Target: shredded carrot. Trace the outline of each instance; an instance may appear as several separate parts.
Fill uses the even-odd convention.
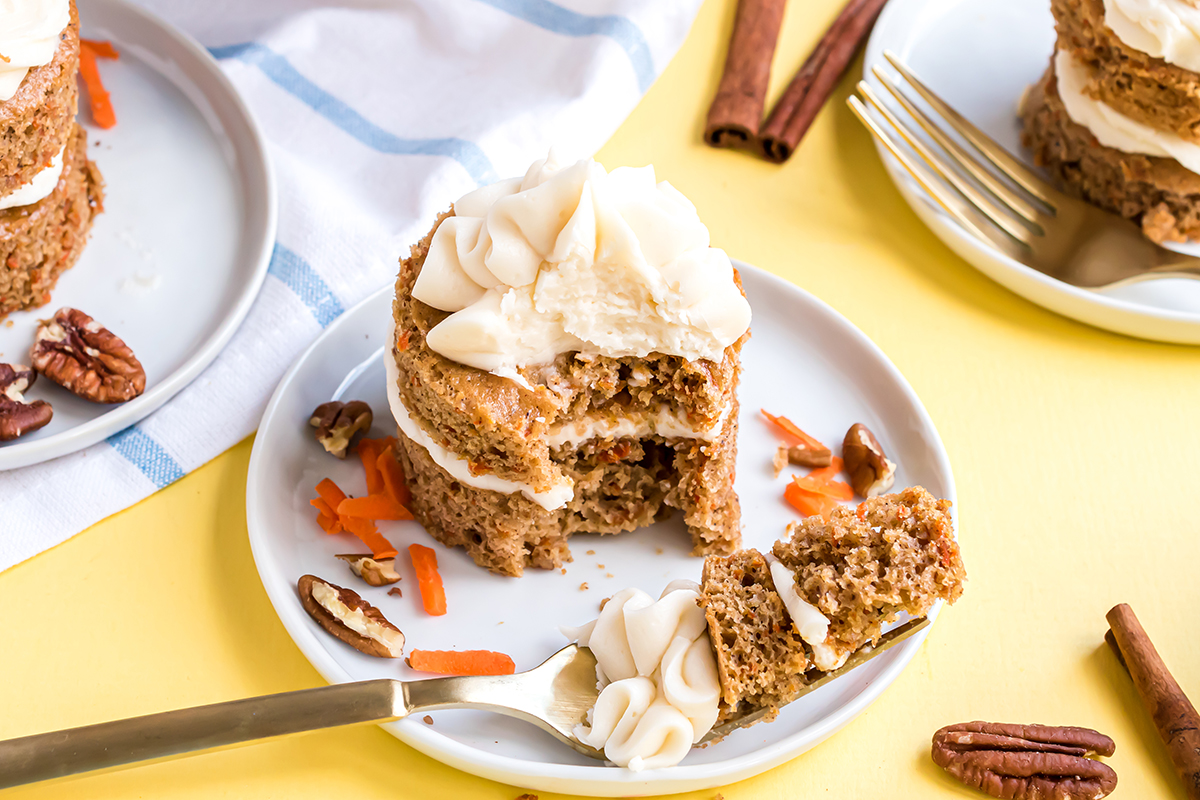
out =
[[[515,664],[508,655],[492,651],[480,650],[456,651],[438,651],[412,650],[407,660],[408,664],[411,668],[419,671],[447,675],[506,675],[515,673]]]
[[[326,478],[316,485],[315,490],[320,497],[330,508],[331,513],[335,510],[346,497],[345,493],[330,479]]]
[[[826,481],[831,480],[839,474],[843,470],[844,466],[842,459],[833,455],[830,465],[810,471],[806,477],[819,481]]]
[[[340,519],[345,529],[357,537],[372,550],[375,559],[393,558],[398,554],[394,547],[380,534],[374,522],[366,518],[358,517],[341,516]]]
[[[90,47],[81,47],[79,58],[79,73],[85,84],[88,94],[93,122],[100,128],[107,129],[114,127],[116,123],[115,113],[112,107],[109,94],[105,89],[101,80],[97,61],[98,51]]]
[[[337,509],[337,515],[344,516],[361,517],[372,520],[408,520],[413,518],[406,508],[387,495],[383,494],[373,494],[365,497],[355,498],[348,498],[340,503]]]
[[[803,431],[794,423],[786,417],[772,415],[764,409],[760,409],[762,414],[772,423],[793,437],[800,441],[803,446],[809,449],[817,449],[826,450],[829,449],[818,440]]]
[[[82,39],[81,37],[80,42],[81,49],[86,48],[92,50],[98,57],[115,60],[119,60],[119,53],[110,41]]]
[[[379,446],[381,441],[377,439],[364,438],[357,444],[356,451],[361,460],[365,475],[368,495],[379,495],[384,489],[383,481],[378,466],[378,458],[383,448]]]
[[[792,482],[787,485],[784,492],[785,499],[804,516],[819,516],[826,517],[837,505],[837,500],[824,494],[815,494],[807,491],[796,483]]]
[[[852,488],[845,482],[814,479],[810,476],[793,476],[793,482],[808,493],[821,494],[839,500],[852,500],[854,496]]]
[[[337,517],[332,517],[322,513],[317,516],[317,524],[328,534],[334,534],[342,532],[344,529],[340,521]]]
[[[444,615],[447,609],[446,600],[442,579],[438,570],[436,552],[431,548],[417,544],[411,544],[408,549],[418,580],[418,584],[424,608],[427,613],[434,616]]]
[[[394,558],[398,552],[380,533],[372,520],[362,516],[349,515],[341,510],[342,504],[356,498],[348,498],[331,479],[325,478],[314,487],[319,496],[309,501],[319,512],[317,522],[326,532],[331,534],[346,531],[356,536],[371,549],[376,558]],[[367,500],[371,498],[360,498],[357,500]],[[350,509],[355,510],[353,504]]]
[[[395,446],[386,449],[381,453],[377,462],[383,481],[385,493],[393,499],[398,504],[407,508],[411,502],[411,493],[408,489],[403,471],[396,456]]]

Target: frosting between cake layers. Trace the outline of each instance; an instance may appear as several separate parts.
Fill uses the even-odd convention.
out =
[[[804,600],[798,592],[795,574],[769,552],[766,557],[776,591],[780,596],[798,634],[809,646],[813,654],[813,663],[824,672],[839,668],[849,656],[849,651],[839,654],[828,643],[828,631],[830,620],[813,605]]]
[[[0,210],[27,205],[38,202],[51,194],[57,186],[63,170],[64,145],[48,166],[35,174],[31,180],[6,195],[0,197]]]
[[[1132,48],[1194,72],[1200,72],[1200,8],[1185,0],[1104,0],[1104,22],[1123,43]]]
[[[4,58],[0,60],[0,102],[13,98],[30,69],[46,65],[52,61],[59,44],[59,35],[70,23],[70,0],[0,0],[0,53]]]
[[[630,416],[612,417],[595,415],[562,424],[549,430],[543,439],[552,450],[565,444],[574,445],[593,439],[622,438],[626,437],[639,438],[654,435],[670,438],[691,438],[712,441],[719,437],[732,406],[726,405],[717,421],[710,428],[697,430],[689,423],[685,414],[673,410],[664,404],[655,411]]]
[[[608,600],[598,618],[578,628],[562,628],[565,636],[592,650],[596,658],[601,692],[584,725],[574,731],[581,741],[603,751],[610,761],[635,771],[677,765],[716,722],[721,688],[703,610],[698,605],[700,587],[691,581],[671,581],[657,601],[636,587],[623,590]]]
[[[1087,95],[1085,90],[1088,80],[1087,69],[1068,53],[1060,49],[1053,58],[1059,94],[1068,115],[1073,121],[1087,128],[1102,145],[1126,152],[1174,159],[1191,172],[1200,173],[1200,145],[1185,140],[1175,135],[1157,130],[1121,114],[1106,104]]]
[[[427,346],[451,360],[505,376],[525,365],[548,363],[561,353],[576,352],[613,357],[644,357],[655,351],[688,359],[722,360],[724,350],[749,328],[750,309],[735,280],[732,264],[724,251],[709,247],[709,234],[692,204],[667,182],[656,183],[653,167],[614,169],[610,174],[591,159],[563,165],[553,153],[532,165],[523,178],[506,180],[471,192],[454,203],[454,215],[443,220],[435,232],[412,293],[415,299],[451,314],[428,332]]]
[[[437,442],[412,418],[402,400],[398,385],[399,373],[390,347],[384,351],[384,360],[387,377],[389,406],[396,423],[408,438],[426,450],[434,462],[459,482],[476,488],[510,494],[520,492],[546,510],[553,511],[566,505],[574,497],[574,482],[564,476],[563,482],[544,492],[537,491],[531,484],[499,478],[490,474],[472,474],[467,458],[449,450]],[[395,340],[394,327],[389,330],[388,343]]]

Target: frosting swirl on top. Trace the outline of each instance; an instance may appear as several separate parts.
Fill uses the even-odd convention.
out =
[[[0,102],[13,98],[29,69],[50,64],[59,45],[59,35],[70,22],[70,0],[0,0],[0,57]]]
[[[1194,72],[1200,72],[1200,8],[1187,0],[1104,0],[1104,22],[1123,43],[1134,49]]]
[[[603,751],[610,761],[634,770],[671,766],[682,761],[692,746],[710,730],[717,719],[720,684],[704,613],[699,606],[699,586],[689,581],[675,581],[669,584],[658,601],[634,587],[617,593],[605,605],[598,618],[576,629],[563,629],[564,635],[591,649],[596,658],[601,692],[589,716],[590,726],[580,725],[575,731],[580,740]]]
[[[549,362],[558,354],[575,351],[612,357],[645,356],[654,351],[689,359],[721,360],[724,350],[748,330],[751,309],[736,284],[731,261],[723,251],[709,247],[709,234],[692,204],[667,182],[656,182],[653,167],[615,169],[610,173],[591,159],[563,165],[552,150],[548,158],[534,163],[524,177],[502,181],[467,194],[454,204],[455,215],[444,219],[435,232],[412,294],[416,299],[451,314],[427,334],[428,347],[454,361],[499,374],[512,374],[518,367]]]

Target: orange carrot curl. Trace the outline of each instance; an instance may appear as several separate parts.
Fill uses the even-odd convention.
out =
[[[372,519],[346,512],[357,512],[362,506],[347,505],[368,500],[367,510],[376,511],[369,503],[377,498],[348,498],[332,479],[325,478],[314,487],[319,497],[309,501],[318,511],[317,523],[326,533],[333,534],[345,531],[355,535],[372,550],[375,558],[393,558],[398,554],[395,548],[381,535]],[[399,506],[399,510],[406,514],[407,510]]]
[[[837,499],[826,494],[812,492],[807,490],[794,479],[785,489],[784,494],[785,499],[804,516],[819,516],[827,518],[829,513],[838,505]]]
[[[799,441],[804,448],[815,450],[829,450],[821,442],[803,431],[796,424],[786,417],[773,415],[764,409],[760,409],[761,413],[772,423]]]
[[[442,579],[438,570],[436,552],[431,548],[417,544],[411,544],[408,549],[418,580],[418,586],[425,611],[432,616],[444,615],[447,611],[446,600]]]
[[[407,660],[409,666],[414,670],[445,675],[506,675],[515,673],[515,664],[509,656],[498,652],[482,650],[456,651],[438,651],[412,650]]]
[[[102,82],[96,58],[119,59],[119,54],[110,42],[80,39],[79,72],[87,90],[93,122],[100,128],[107,129],[116,126],[116,119],[109,95]]]

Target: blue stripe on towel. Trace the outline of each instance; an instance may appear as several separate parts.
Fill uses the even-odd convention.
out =
[[[351,107],[305,77],[283,56],[261,44],[252,42],[210,49],[215,58],[235,58],[258,67],[268,78],[351,136],[377,151],[393,155],[427,155],[448,157],[458,162],[479,185],[495,182],[497,178],[493,166],[484,152],[475,143],[456,137],[417,139],[401,138],[372,123]]]
[[[484,3],[546,30],[563,35],[577,37],[596,35],[609,37],[625,50],[631,62],[641,92],[646,92],[657,76],[648,45],[640,29],[628,18],[616,15],[589,15],[565,8],[547,0],[479,0]]]
[[[268,274],[273,276],[289,287],[309,309],[318,323],[324,328],[344,311],[343,306],[322,278],[303,258],[277,242],[268,269]]]
[[[183,477],[185,473],[181,467],[156,440],[155,440],[135,425],[107,438],[107,442],[122,456],[141,471],[159,490]]]

